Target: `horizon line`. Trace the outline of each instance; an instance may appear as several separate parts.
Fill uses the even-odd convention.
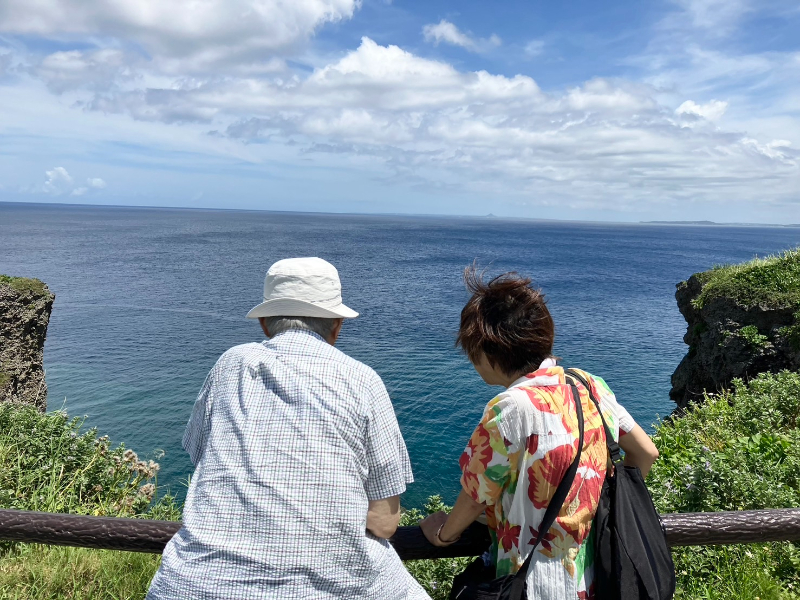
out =
[[[490,213],[485,215],[438,213],[361,212],[297,210],[288,210],[257,208],[188,207],[184,206],[140,205],[64,202],[20,201],[12,201],[0,200],[0,205],[29,205],[97,208],[115,208],[153,210],[178,210],[195,211],[260,212],[266,213],[353,216],[434,218],[530,221],[539,222],[586,224],[643,225],[661,225],[691,227],[754,227],[777,228],[800,228],[800,223],[790,224],[739,222],[718,222],[706,220],[651,220],[629,221],[573,219],[555,219],[515,216],[501,216]]]

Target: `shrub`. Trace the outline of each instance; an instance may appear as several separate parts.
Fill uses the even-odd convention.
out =
[[[768,340],[767,336],[760,334],[757,327],[753,325],[748,325],[739,329],[738,335],[747,341],[753,349],[763,348],[768,345]]]
[[[98,437],[95,428],[81,433],[83,421],[76,418],[70,419],[61,411],[42,414],[32,407],[0,403],[0,507],[35,511],[118,516],[156,515],[160,518],[178,518],[179,512],[171,497],[165,496],[154,502],[159,465],[152,460],[140,460],[136,453],[121,445],[112,449],[107,436]]]
[[[406,561],[405,565],[411,574],[425,589],[433,600],[447,600],[452,586],[453,577],[465,569],[468,564],[474,559],[470,557],[448,558],[429,560],[418,560]],[[400,522],[401,526],[415,526],[427,515],[443,510],[449,513],[451,508],[443,503],[439,495],[429,497],[423,510],[414,508],[404,512]]]
[[[180,509],[170,496],[157,497],[157,480],[158,464],[151,460],[142,460],[132,451],[120,446],[112,449],[106,436],[96,438],[96,429],[81,432],[82,420],[69,418],[62,412],[43,414],[30,407],[0,403],[0,507],[26,510],[178,520]],[[17,543],[0,543],[0,597],[24,600],[59,598],[90,599],[140,599],[144,597],[150,581],[161,561],[158,555]]]
[[[777,374],[763,374],[746,384],[740,380],[734,381],[734,391],[706,397],[705,403],[690,407],[685,415],[658,424],[653,439],[661,455],[649,475],[648,484],[659,512],[692,512],[794,507],[800,506],[800,374],[786,371]],[[800,547],[793,542],[720,547],[673,548],[680,597],[771,598],[785,597],[800,590]]]
[[[14,277],[0,274],[0,285],[8,285],[17,292],[22,295],[30,295],[41,296],[46,293],[46,285],[40,280],[32,278]]]
[[[794,322],[793,324],[779,329],[778,333],[787,339],[791,348],[796,351],[800,351],[800,311],[794,313]]]

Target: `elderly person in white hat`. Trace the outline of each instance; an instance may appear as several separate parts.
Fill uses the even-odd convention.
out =
[[[259,320],[268,341],[237,346],[224,353],[210,372],[197,399],[182,442],[195,466],[185,504],[182,527],[165,548],[162,563],[150,586],[148,600],[185,599],[424,599],[429,597],[410,576],[387,540],[395,531],[400,517],[399,496],[413,479],[408,456],[387,391],[377,373],[334,348],[344,320],[359,315],[342,303],[339,276],[334,266],[319,258],[283,259],[270,267],[264,283],[264,301],[246,315]]]

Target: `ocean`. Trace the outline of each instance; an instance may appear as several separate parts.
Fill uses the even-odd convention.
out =
[[[453,502],[459,488],[458,458],[485,405],[499,389],[486,386],[454,346],[460,311],[467,297],[462,281],[462,269],[475,261],[493,274],[513,270],[531,276],[545,293],[556,324],[556,353],[565,365],[581,367],[604,377],[623,404],[646,430],[675,407],[668,397],[670,376],[687,350],[682,340],[686,327],[674,300],[675,284],[716,264],[744,261],[800,245],[799,228],[590,223],[478,218],[319,214],[0,203],[0,273],[40,278],[57,294],[45,350],[49,411],[64,408],[73,416],[85,416],[85,425],[161,463],[159,482],[181,497],[192,466],[179,443],[201,382],[220,354],[233,345],[264,339],[257,323],[243,317],[261,299],[264,271],[278,258],[319,255],[339,268],[345,302],[362,316],[345,324],[337,347],[376,369],[389,389],[417,478],[403,497],[404,506],[419,506],[433,493]]]

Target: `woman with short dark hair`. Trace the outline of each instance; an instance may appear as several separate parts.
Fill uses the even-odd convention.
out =
[[[602,421],[587,389],[580,382],[568,381],[553,355],[554,323],[541,292],[531,286],[531,280],[509,272],[486,283],[473,267],[465,271],[466,286],[472,295],[462,311],[457,341],[485,383],[507,388],[489,402],[459,461],[462,472],[461,491],[451,514],[435,513],[420,524],[428,540],[436,546],[450,545],[484,510],[493,541],[487,559],[494,566],[496,578],[516,573],[532,550],[548,503],[577,453],[579,434],[576,406],[569,383],[577,383],[584,420],[584,440],[577,474],[556,520],[536,547],[526,579],[529,599],[557,600],[593,597],[593,553],[589,533],[607,471],[608,455]],[[591,387],[608,426],[625,453],[625,464],[636,466],[646,475],[659,453],[646,433],[637,425],[617,400],[602,378],[577,370]]]

